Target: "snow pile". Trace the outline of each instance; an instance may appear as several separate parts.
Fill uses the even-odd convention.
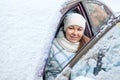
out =
[[[95,79],[91,79],[83,76],[80,76],[74,79],[75,80],[93,80]]]
[[[60,19],[61,15],[59,11],[61,8],[61,4],[62,6],[65,1],[66,0],[1,0],[0,3],[0,80],[36,80],[40,79],[41,71],[43,67],[45,60],[48,54],[48,49],[49,51],[51,41],[54,35],[53,32],[55,32],[56,28],[57,25]]]
[[[53,32],[55,32],[57,28],[58,27],[56,27],[60,19],[61,15],[59,11],[66,0],[0,0],[0,80],[42,80],[41,77],[41,73],[44,66],[45,61],[47,57],[49,51],[48,51],[51,45],[50,45],[54,35]],[[110,74],[113,73],[116,75],[120,73],[115,73],[114,71],[120,70],[120,69],[116,63],[115,63],[111,65],[111,68],[114,64],[117,68],[113,69],[113,67],[110,71],[111,73],[105,75],[111,75],[108,80],[112,79],[114,77]],[[118,46],[115,46],[113,52],[116,53],[120,50],[116,48]],[[117,59],[110,60],[114,62],[114,60],[119,60],[119,58],[115,58]],[[115,77],[116,79],[114,80],[116,80],[120,79],[119,77]],[[107,62],[105,63],[109,62],[104,59]],[[91,63],[94,64],[94,63],[95,62]],[[102,74],[102,72],[99,73]],[[115,44],[117,43],[112,43]],[[119,61],[118,64],[120,63]],[[108,65],[103,65],[106,66]]]

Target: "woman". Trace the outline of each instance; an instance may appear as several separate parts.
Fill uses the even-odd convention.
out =
[[[69,61],[73,58],[77,51],[89,41],[89,38],[88,37],[84,35],[84,32],[86,24],[86,19],[85,21],[84,17],[77,13],[71,13],[67,14],[64,20],[64,36],[59,38],[56,38],[53,42],[53,44],[51,48],[50,53],[46,67],[45,76],[46,79],[44,80],[54,80],[55,78],[61,71]]]

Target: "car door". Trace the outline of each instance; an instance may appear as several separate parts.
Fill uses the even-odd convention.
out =
[[[100,31],[100,30],[104,28],[104,27],[110,20],[114,18],[114,15],[110,9],[104,4],[96,0],[95,1],[93,0],[84,0],[86,1],[82,0],[84,1],[68,2],[70,3],[65,5],[68,5],[62,9],[61,8],[61,12],[63,15],[61,18],[60,23],[58,25],[58,30],[56,32],[55,38],[58,37],[59,37],[63,36],[63,32],[62,34],[64,23],[63,25],[63,20],[66,14],[68,14],[70,12],[76,12],[81,14],[85,18],[87,22],[86,23],[86,28],[84,34],[90,38],[92,39],[96,37],[96,36]]]
[[[58,30],[57,30],[54,38],[56,38],[64,36],[64,35],[63,31],[64,33],[63,26],[64,28],[63,20],[65,16],[66,15],[71,12],[81,13],[79,14],[83,15],[83,17],[87,20],[87,17],[83,7],[83,5],[81,1],[79,2],[78,2],[70,6],[67,6],[67,9],[69,10],[67,10],[64,8],[65,9],[63,13],[63,17],[62,15],[59,25],[58,23]],[[93,33],[90,27],[90,25],[88,21],[87,21],[86,26],[85,32],[84,32],[86,36],[89,36],[87,37],[92,38],[93,37]],[[70,61],[66,62],[67,63]],[[66,11],[65,12],[65,10],[66,10]],[[49,62],[49,59],[48,60]],[[46,67],[46,69],[47,69],[47,68]],[[45,79],[45,76],[44,77]]]
[[[61,12],[63,16],[62,16],[59,24],[58,25],[58,30],[56,32],[55,38],[58,37],[64,36],[63,35],[63,33],[62,32],[64,24],[63,23],[64,16],[70,12],[76,12],[82,14],[87,21],[86,25],[85,34],[86,35],[90,38],[91,38],[91,42],[95,37],[97,37],[96,35],[100,32],[101,28],[102,30],[107,23],[108,25],[109,20],[111,17],[112,16],[114,17],[113,13],[112,13],[108,7],[100,2],[95,0],[96,1],[92,0],[86,0],[84,1],[79,1],[74,3],[72,2],[68,4],[67,5],[67,6],[62,9]],[[80,50],[81,51],[80,49],[79,53],[76,54],[80,54]],[[68,63],[70,63],[69,61]],[[72,80],[72,77],[71,78]]]
[[[120,16],[118,20],[113,20],[115,21],[115,25],[114,22],[112,22],[113,24],[110,23],[108,27],[110,27],[108,31],[106,28],[104,33],[103,31],[103,34],[99,33],[99,35],[103,36],[99,39],[98,40],[98,41],[94,43],[94,45],[88,48],[87,47],[88,45],[85,47],[86,49],[85,49],[78,54],[80,54],[83,53],[84,55],[80,56],[81,55],[77,55],[81,57],[79,57],[79,59],[77,62],[75,58],[74,59],[75,63],[74,64],[72,67],[71,74],[71,80],[80,80],[82,78],[86,80],[88,79],[93,80],[119,80],[120,78],[119,76],[120,72],[120,51],[119,53],[120,47],[120,42],[119,44],[120,37],[119,39],[120,35]],[[91,40],[90,44],[92,42]],[[84,53],[85,52],[86,52],[85,55]],[[87,50],[89,51],[84,51]]]
[[[93,43],[92,46],[89,46],[89,44],[84,47],[85,49],[88,45],[90,50],[87,53],[87,50],[84,56],[81,56],[80,60],[76,63],[72,63],[73,66],[69,66],[72,67],[73,67],[71,71],[71,80],[73,80],[77,77],[79,78],[75,80],[79,80],[81,79],[80,76],[82,76],[90,78],[93,80],[119,80],[120,77],[117,75],[115,79],[113,79],[111,78],[116,75],[111,74],[112,71],[114,74],[119,73],[120,66],[119,63],[119,56],[120,54],[118,50],[119,50],[119,46],[120,46],[118,41],[120,40],[120,39],[116,37],[119,37],[120,31],[120,27],[119,18],[117,17],[118,20],[117,21],[114,17],[114,15],[107,6],[101,3],[93,1],[83,2],[82,4],[84,11],[86,17],[88,21],[89,27],[90,28],[92,33],[93,33],[93,38],[91,41],[92,43],[92,40],[94,41],[94,40],[97,36],[99,41],[96,41],[93,46]],[[108,29],[111,31],[109,31],[103,32],[102,36],[98,36],[102,33],[102,30],[106,30],[107,27],[113,27]],[[79,54],[83,53],[82,52],[82,50],[80,50]],[[114,54],[114,50],[116,53],[118,54]],[[71,61],[68,65],[73,61],[71,59]],[[115,42],[117,44],[112,44]],[[89,57],[87,56],[85,55],[89,55]],[[111,41],[108,40],[111,39]],[[87,79],[88,78],[84,79],[87,80]],[[110,76],[112,77],[107,77]],[[116,48],[117,50],[115,50]],[[76,55],[75,57],[77,57]],[[116,28],[113,28],[114,27]],[[105,75],[102,75],[103,74]]]

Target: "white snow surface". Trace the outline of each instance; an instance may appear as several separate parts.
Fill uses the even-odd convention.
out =
[[[119,5],[120,1],[118,0],[99,0],[101,1],[107,5],[113,12],[115,14],[120,14],[120,10]]]
[[[39,77],[41,74],[44,63],[45,60],[48,54],[48,51],[50,47],[50,44],[54,35],[53,32],[55,32],[57,27],[56,27],[60,19],[61,15],[60,10],[65,1],[66,0],[0,0],[0,80],[43,80]]]
[[[82,57],[75,65],[72,69],[72,80],[77,77],[82,76],[94,79],[95,80],[119,80],[120,78],[119,73],[120,75],[120,50],[119,52],[120,48],[120,23],[118,24],[114,27],[106,34],[97,42],[98,43],[94,45],[87,53],[87,54]],[[97,59],[97,54],[100,53],[101,51],[104,56],[102,60],[101,59],[102,64],[100,72],[99,71],[97,75],[92,74],[94,73],[94,71],[95,67],[96,69]],[[104,67],[104,71],[103,69]],[[98,69],[98,66],[97,67]]]
[[[74,79],[75,80],[94,80],[83,76],[80,76]]]
[[[43,66],[47,57],[49,51],[48,51],[51,45],[50,45],[54,35],[53,32],[55,32],[57,28],[57,25],[61,17],[60,10],[62,6],[67,0],[0,0],[0,80],[42,80],[41,76],[41,72],[42,72],[44,66]]]

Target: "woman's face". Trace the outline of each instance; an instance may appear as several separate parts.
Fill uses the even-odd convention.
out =
[[[83,28],[76,25],[72,25],[68,27],[67,28],[65,34],[65,35],[67,39],[68,40],[73,43],[79,42],[82,37],[84,31]]]

